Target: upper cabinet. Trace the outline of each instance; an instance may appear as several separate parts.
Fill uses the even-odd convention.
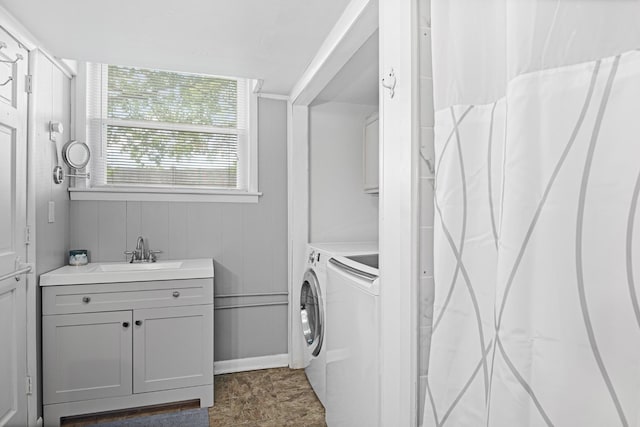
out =
[[[377,194],[379,191],[379,121],[377,113],[368,118],[365,123],[364,129],[363,148],[363,188],[366,193]]]

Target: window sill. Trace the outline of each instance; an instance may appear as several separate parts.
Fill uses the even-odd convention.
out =
[[[69,188],[70,200],[97,201],[146,201],[169,202],[211,202],[234,203],[258,203],[260,197],[263,193],[234,190],[177,189],[128,188],[124,187],[118,187],[110,188],[103,187],[99,188]]]

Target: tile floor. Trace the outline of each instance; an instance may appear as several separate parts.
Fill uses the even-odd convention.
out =
[[[305,427],[326,427],[324,409],[309,385],[303,370],[293,370],[286,368],[278,368],[215,376],[215,405],[209,409],[210,427],[282,427],[286,426]],[[175,404],[83,417],[76,417],[63,420],[62,427],[86,427],[96,423],[130,418],[198,407],[197,402]]]

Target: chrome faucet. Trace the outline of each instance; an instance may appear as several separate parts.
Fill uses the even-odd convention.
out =
[[[144,240],[142,236],[139,236],[137,239],[136,247],[134,252],[137,260],[142,260],[146,257],[146,253],[145,249]]]
[[[145,247],[145,243],[143,237],[139,236],[137,239],[136,246],[135,250],[131,251],[124,251],[125,255],[132,255],[128,263],[141,262],[156,262],[156,254],[162,252],[160,251],[150,250]]]

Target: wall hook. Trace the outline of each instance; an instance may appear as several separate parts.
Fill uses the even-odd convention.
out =
[[[12,75],[11,77],[10,75],[5,82],[1,83],[0,82],[0,86],[4,86],[11,82],[13,79]]]
[[[390,91],[390,98],[393,98],[395,94],[396,80],[395,74],[393,68],[391,68],[391,69],[387,76],[383,77],[382,80],[382,86]]]
[[[24,58],[20,53],[16,54],[16,59],[12,61],[10,60],[0,60],[0,63],[5,63],[14,64],[21,60],[25,59]]]

